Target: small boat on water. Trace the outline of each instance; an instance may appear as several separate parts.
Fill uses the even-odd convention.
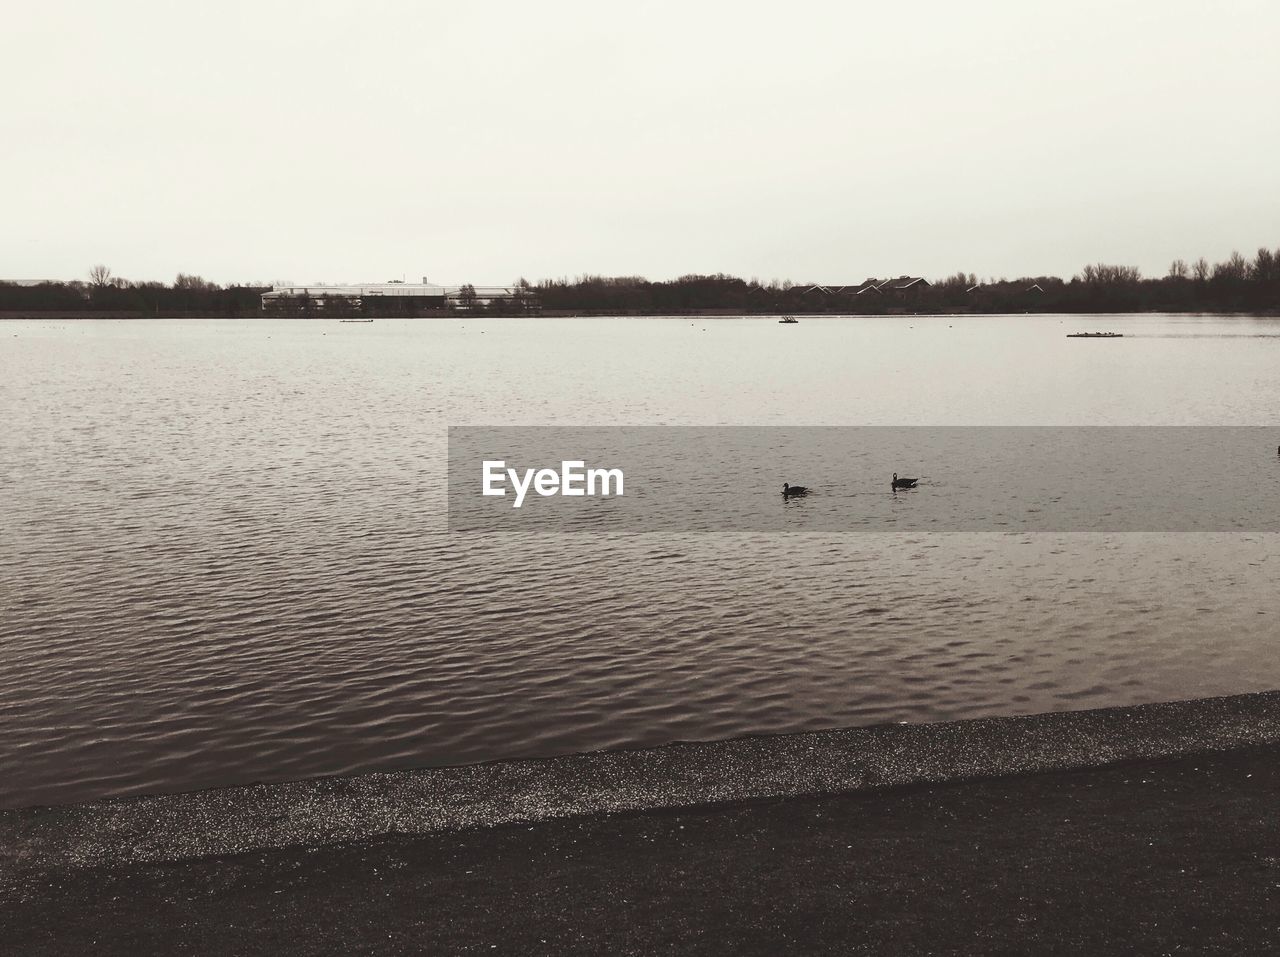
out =
[[[798,320],[795,316],[791,315],[784,315],[779,321],[780,323],[785,324],[797,324]]]
[[[342,323],[371,323],[375,320],[371,319],[340,319],[339,322]]]
[[[1079,332],[1066,334],[1068,338],[1122,338],[1124,334],[1113,332]]]

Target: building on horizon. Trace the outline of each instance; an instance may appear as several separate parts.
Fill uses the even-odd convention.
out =
[[[851,300],[858,297],[875,298],[885,297],[900,303],[911,303],[916,301],[930,284],[925,278],[903,275],[895,278],[887,279],[869,278],[858,284],[836,285],[815,284],[803,290],[802,296],[815,296],[820,298],[843,297]]]
[[[535,291],[526,285],[497,286],[443,285],[426,282],[419,283],[392,281],[382,283],[277,285],[261,295],[261,310],[268,315],[338,315],[417,316],[465,313],[533,314],[539,311],[539,302]]]
[[[869,278],[855,291],[854,295],[867,295],[890,296],[901,302],[915,301],[931,284],[924,278],[903,275],[895,278],[881,280]]]

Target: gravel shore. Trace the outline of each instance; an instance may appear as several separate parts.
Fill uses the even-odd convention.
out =
[[[10,953],[622,952],[627,953],[1274,952],[1280,945],[1280,831],[1275,810],[1280,792],[1280,695],[1273,693],[1139,707],[936,725],[853,730],[247,788],[0,813],[0,889],[6,928],[0,951]]]

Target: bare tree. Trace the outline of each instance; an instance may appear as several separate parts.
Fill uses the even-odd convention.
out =
[[[1267,282],[1277,278],[1278,270],[1277,256],[1265,247],[1260,247],[1250,270],[1251,278],[1263,282]]]
[[[1186,262],[1180,258],[1173,260],[1169,268],[1168,277],[1172,279],[1187,279],[1190,271]]]
[[[95,287],[102,288],[106,287],[112,284],[112,277],[111,270],[106,266],[102,264],[96,264],[89,271],[89,275],[91,282]]]
[[[174,284],[174,289],[193,290],[214,290],[218,288],[216,284],[205,280],[201,276],[179,273],[176,278]]]
[[[1203,282],[1207,280],[1210,274],[1210,266],[1207,260],[1202,256],[1194,264],[1192,268],[1194,278],[1199,282]]]
[[[1216,264],[1213,269],[1212,276],[1215,280],[1219,279],[1230,281],[1242,280],[1248,277],[1249,271],[1249,264],[1238,251],[1233,251],[1226,261]]]
[[[1126,266],[1119,266],[1100,263],[1085,266],[1081,273],[1077,278],[1088,284],[1099,285],[1118,285],[1138,282],[1141,278],[1141,273],[1138,267]]]

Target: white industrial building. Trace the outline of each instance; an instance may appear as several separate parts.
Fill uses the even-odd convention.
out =
[[[537,296],[531,288],[518,285],[508,286],[440,285],[424,281],[420,284],[395,281],[381,283],[341,284],[276,285],[261,295],[262,311],[274,314],[322,314],[326,312],[353,312],[387,315],[417,315],[432,311],[463,312],[496,307],[511,311],[532,312],[537,311]]]

